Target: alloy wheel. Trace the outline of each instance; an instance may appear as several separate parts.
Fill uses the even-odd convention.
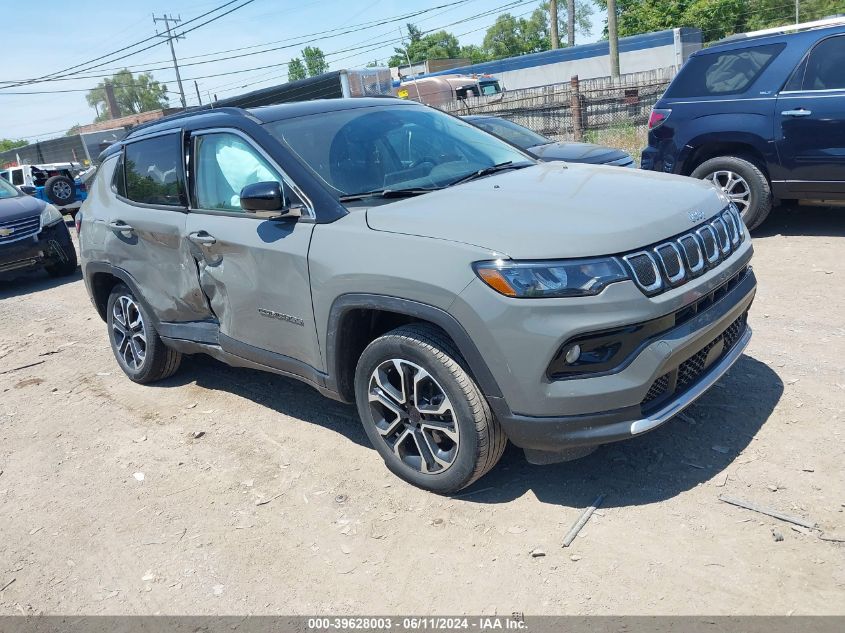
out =
[[[382,439],[396,456],[407,466],[422,474],[439,474],[452,466],[457,456],[460,438],[454,407],[440,384],[422,367],[402,359],[390,359],[379,364],[371,375],[368,388],[370,409],[374,423]]]
[[[751,191],[748,182],[741,176],[735,172],[728,170],[718,170],[706,176],[704,179],[709,181],[722,191],[738,208],[741,214],[744,215],[750,206],[750,197]]]
[[[146,328],[138,305],[131,296],[122,295],[114,303],[112,313],[112,330],[113,342],[118,354],[130,369],[139,370],[143,365],[146,358],[147,346]]]
[[[63,200],[68,199],[72,196],[72,191],[70,185],[65,182],[61,181],[56,183],[52,185],[52,190],[55,196]]]

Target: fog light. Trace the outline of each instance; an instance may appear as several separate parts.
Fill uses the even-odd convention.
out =
[[[580,345],[576,344],[567,350],[565,356],[565,360],[567,364],[573,364],[579,360],[581,354],[581,350]]]

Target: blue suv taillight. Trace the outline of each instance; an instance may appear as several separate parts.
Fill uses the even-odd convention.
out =
[[[648,123],[648,129],[651,130],[663,124],[668,118],[671,113],[671,109],[653,109],[650,115]]]

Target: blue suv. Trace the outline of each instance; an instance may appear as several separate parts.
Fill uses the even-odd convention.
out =
[[[748,227],[752,230],[763,222],[774,204],[787,199],[810,205],[845,204],[845,19],[833,26],[818,27],[790,33],[769,33],[729,40],[693,54],[653,109],[649,123],[649,146],[642,151],[642,168],[711,180],[737,204]]]

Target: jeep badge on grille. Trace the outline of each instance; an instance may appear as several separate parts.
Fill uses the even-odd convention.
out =
[[[691,211],[687,213],[691,221],[695,223],[701,221],[706,217],[703,211],[698,210],[696,211]]]

